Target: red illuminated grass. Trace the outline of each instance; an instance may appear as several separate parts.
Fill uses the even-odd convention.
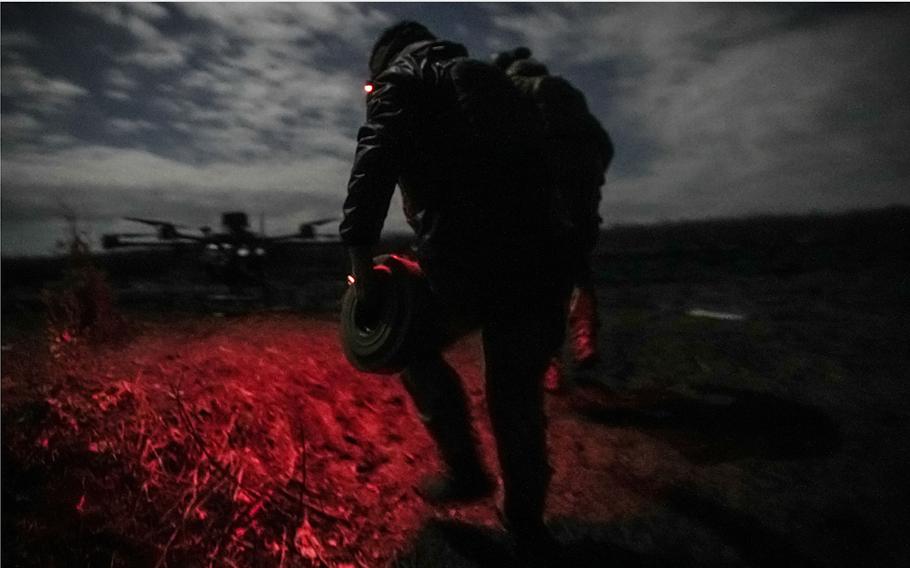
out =
[[[334,324],[296,319],[270,318],[228,322],[212,320],[178,326],[160,324],[150,327],[129,345],[116,349],[62,351],[50,367],[55,382],[44,402],[49,408],[49,419],[34,442],[42,452],[34,459],[79,462],[81,489],[72,495],[71,509],[100,529],[111,524],[156,552],[158,565],[233,559],[240,566],[266,555],[280,562],[302,557],[326,563],[347,561],[370,565],[404,543],[401,528],[420,522],[407,483],[419,463],[426,463],[427,441],[419,436],[403,437],[400,432],[420,432],[394,380],[358,375],[340,358]]]
[[[334,321],[270,315],[227,320],[216,318],[146,324],[129,343],[91,349],[75,341],[55,345],[46,369],[28,373],[35,359],[18,353],[4,359],[4,408],[26,404],[14,395],[35,389],[41,399],[27,403],[42,409],[43,417],[24,429],[5,429],[5,444],[23,458],[25,471],[50,472],[46,517],[33,521],[22,537],[36,545],[62,531],[58,512],[83,530],[60,545],[73,547],[73,560],[92,555],[93,540],[83,534],[117,535],[113,565],[275,565],[380,566],[406,546],[428,517],[443,516],[496,527],[495,499],[451,510],[437,510],[423,504],[412,491],[416,480],[439,467],[434,450],[397,378],[356,373],[342,357]],[[551,510],[568,512],[595,496],[602,481],[593,476],[587,489],[580,485],[570,453],[577,452],[577,434],[555,425],[553,437],[560,455],[554,487],[566,476],[577,478],[551,499]],[[467,338],[448,355],[465,378],[478,416],[479,433],[492,469],[496,461],[482,402],[480,346],[476,338]],[[611,499],[610,516],[638,507],[639,496]],[[586,505],[587,516],[597,513]]]

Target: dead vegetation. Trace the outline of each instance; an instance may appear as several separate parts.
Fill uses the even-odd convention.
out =
[[[106,301],[104,278],[95,273],[49,289],[50,318],[41,330],[16,339],[5,334],[2,373],[3,560],[17,566],[268,566],[272,567],[503,566],[511,557],[496,517],[495,497],[468,507],[435,510],[413,495],[413,482],[437,466],[434,452],[398,380],[355,373],[341,356],[334,318],[269,313],[226,319],[153,310],[129,315],[127,327],[104,327],[119,318]],[[606,257],[601,267],[602,351],[613,391],[548,398],[553,479],[547,510],[557,537],[575,552],[573,566],[634,565],[726,565],[905,566],[908,560],[906,486],[910,463],[907,366],[908,300],[906,241],[893,232],[857,244],[841,243],[797,255],[801,262],[780,271],[780,256],[750,245],[734,261],[679,252]],[[469,337],[446,356],[466,379],[489,465],[496,464],[488,423],[484,418],[479,341]],[[745,321],[716,321],[684,315],[693,308],[730,310],[747,315]],[[881,240],[903,248],[900,255],[874,245]]]
[[[125,323],[114,307],[114,294],[106,275],[97,265],[86,240],[77,230],[73,221],[70,237],[58,244],[65,253],[66,265],[60,279],[44,287],[41,292],[41,300],[45,309],[48,335],[52,351],[59,350],[64,344],[88,342],[105,342],[114,340],[125,331]]]
[[[44,337],[20,341],[3,359],[3,425],[4,557],[24,566],[326,566],[339,567],[372,566],[390,556],[402,538],[383,538],[390,531],[383,521],[365,513],[365,507],[409,501],[406,483],[386,496],[370,478],[389,461],[372,435],[385,432],[397,446],[406,441],[381,423],[378,405],[391,404],[390,420],[404,411],[403,398],[351,392],[350,372],[336,347],[335,334],[324,322],[262,317],[226,328],[224,319],[169,316],[128,320],[115,310],[111,286],[73,220],[67,240],[60,243],[67,262],[60,276],[44,286],[40,295],[45,314]]]
[[[334,336],[311,337],[302,330],[291,338],[274,330],[275,324],[287,332],[288,321],[261,322],[226,335],[216,330],[219,321],[209,321],[188,329],[168,329],[168,325],[148,324],[134,343],[115,347],[77,342],[51,342],[44,372],[26,371],[41,355],[4,357],[4,463],[13,458],[3,483],[19,510],[5,511],[5,523],[13,523],[16,543],[10,547],[30,565],[96,564],[106,555],[105,565],[307,566],[371,566],[398,541],[379,541],[377,520],[364,512],[364,507],[384,501],[376,484],[367,479],[386,459],[367,435],[357,435],[362,426],[382,433],[383,427],[374,420],[353,426],[351,417],[335,408],[332,398],[346,394],[328,391],[333,374],[339,372],[335,350],[324,349]],[[71,534],[53,552],[40,545],[79,525],[78,536]],[[365,417],[376,413],[383,400],[369,397],[357,403]],[[41,495],[29,491],[29,478],[38,475],[46,485]],[[402,398],[385,402],[402,412]],[[15,512],[38,512],[38,517],[19,517]],[[6,398],[15,393],[33,394],[26,399]],[[366,500],[360,494],[365,491],[377,494]],[[402,500],[401,491],[390,499]]]

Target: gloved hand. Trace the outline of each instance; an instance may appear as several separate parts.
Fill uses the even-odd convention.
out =
[[[382,289],[373,264],[372,247],[349,247],[349,252],[354,280],[354,287],[359,313],[365,321],[371,321],[377,316],[382,300]]]

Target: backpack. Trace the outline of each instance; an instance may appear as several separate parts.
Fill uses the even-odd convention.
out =
[[[496,159],[523,161],[542,155],[544,151],[544,123],[538,109],[525,98],[508,77],[498,68],[487,62],[464,58],[454,62],[449,71],[457,106],[471,128],[473,137],[479,147]]]

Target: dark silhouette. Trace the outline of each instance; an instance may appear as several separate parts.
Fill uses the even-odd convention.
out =
[[[495,55],[494,63],[506,72],[523,94],[536,104],[544,119],[548,165],[554,183],[571,222],[571,272],[574,288],[569,311],[570,345],[573,363],[578,370],[590,369],[598,360],[596,331],[598,327],[597,306],[590,257],[599,237],[601,220],[599,207],[606,171],[614,155],[613,144],[607,132],[590,112],[584,95],[564,78],[550,74],[546,66],[531,58],[531,51],[524,46]],[[548,390],[558,390],[562,381],[559,361],[555,359],[548,372],[545,384]]]
[[[221,218],[222,232],[214,232],[207,226],[192,229],[172,222],[134,217],[124,217],[127,220],[155,227],[156,233],[115,233],[102,235],[102,245],[105,249],[165,247],[179,249],[186,246],[199,250],[199,262],[212,282],[225,284],[234,294],[243,294],[250,288],[261,288],[267,291],[269,286],[265,276],[265,258],[270,248],[281,243],[292,243],[301,244],[327,241],[316,233],[314,228],[337,219],[327,218],[302,223],[296,233],[276,236],[269,236],[251,231],[247,213],[240,211],[224,212]]]
[[[692,462],[700,464],[711,464],[749,457],[773,460],[789,460],[828,456],[840,447],[842,441],[839,429],[834,421],[816,407],[787,400],[770,393],[715,386],[703,386],[698,389],[700,397],[686,396],[663,390],[639,391],[635,393],[576,403],[577,411],[591,421],[611,426],[641,429],[668,440]]]
[[[400,568],[526,568],[529,564],[521,555],[516,553],[501,533],[485,528],[452,521],[432,520],[425,524],[417,535],[412,546],[391,565]],[[669,566],[687,567],[699,565],[686,556],[685,551],[676,551],[672,554],[633,550],[615,534],[617,527],[596,523],[580,523],[567,518],[553,522],[553,530],[558,534],[563,545],[558,556],[550,564],[563,568],[599,568],[605,566],[619,566],[627,568],[655,568]]]
[[[367,307],[374,302],[378,289],[373,270],[373,255],[396,183],[401,187],[405,213],[416,234],[416,254],[436,300],[445,311],[482,328],[487,402],[497,443],[505,491],[503,518],[524,549],[543,550],[550,539],[542,520],[549,477],[541,381],[550,358],[562,341],[568,286],[565,280],[564,230],[554,192],[547,181],[543,127],[539,112],[493,64],[470,59],[464,46],[436,39],[423,25],[405,21],[387,30],[376,43],[370,59],[371,77],[367,87],[367,120],[360,132],[340,232],[351,253],[357,295]],[[420,493],[431,502],[474,499],[489,494],[493,486],[477,452],[463,386],[458,375],[442,358],[439,344],[422,344],[403,374],[404,383],[447,466],[447,472],[422,484]]]

